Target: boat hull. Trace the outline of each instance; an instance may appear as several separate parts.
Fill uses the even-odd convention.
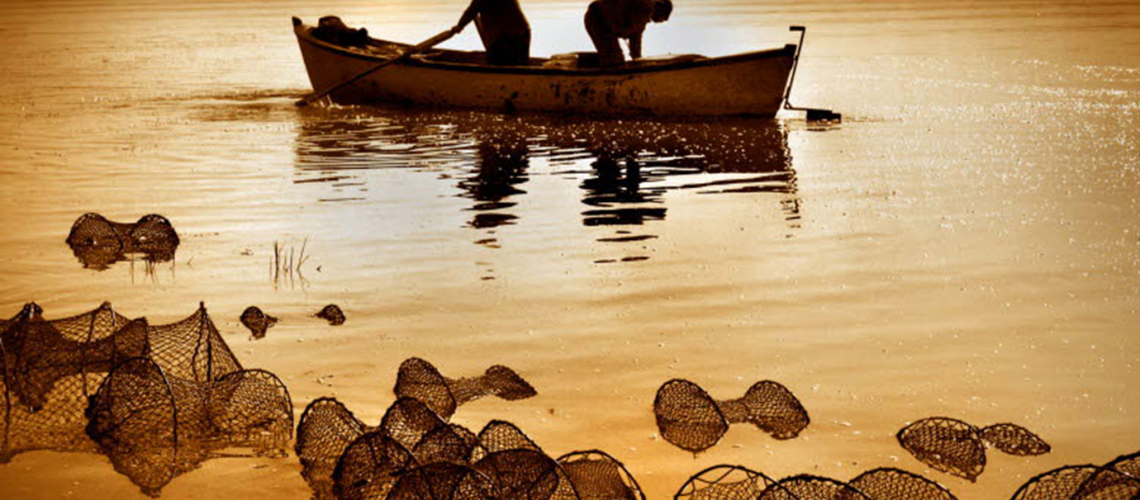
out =
[[[469,63],[442,62],[413,58],[393,64],[330,94],[331,99],[338,103],[400,103],[420,106],[550,112],[598,115],[733,115],[774,116],[782,105],[785,87],[794,61],[795,45],[788,45],[781,49],[722,57],[618,69],[572,69],[535,66],[517,67],[498,67]],[[303,59],[315,93],[324,91],[376,66],[387,58],[328,44],[311,36],[307,26],[299,24],[295,28]]]

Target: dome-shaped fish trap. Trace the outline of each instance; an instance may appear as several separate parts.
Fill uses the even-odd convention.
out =
[[[765,489],[759,496],[757,500],[831,500],[835,499],[866,500],[874,500],[864,493],[851,485],[834,479],[804,474],[788,477],[781,480]]]
[[[994,424],[980,429],[964,421],[945,417],[930,417],[915,422],[901,429],[896,436],[901,446],[920,461],[937,470],[961,477],[973,482],[984,470],[986,463],[986,443],[1006,453],[1022,456],[1040,455],[1050,451],[1049,444],[1025,428],[1009,423]]]
[[[569,478],[581,500],[645,500],[645,496],[636,480],[621,462],[605,452],[598,450],[570,452],[556,459]]]
[[[847,483],[874,500],[957,500],[955,496],[947,489],[936,482],[922,476],[895,468],[879,468],[864,472]]]
[[[194,469],[221,450],[248,449],[254,455],[283,456],[292,435],[292,404],[287,389],[277,377],[264,370],[243,370],[201,306],[195,314],[180,322],[149,328],[150,356],[131,359],[119,364],[102,382],[87,408],[87,434],[111,460],[116,470],[125,475],[145,493],[154,496],[174,477]]]
[[[364,423],[342,404],[333,398],[320,398],[309,404],[302,415],[297,430],[296,452],[302,463],[302,474],[313,490],[316,498],[333,498],[335,482],[342,491],[348,491],[357,480],[334,480],[334,471],[340,467],[344,476],[354,478],[367,473],[352,470],[353,465],[338,465],[338,461],[353,442],[374,431],[393,440],[414,455],[419,465],[427,464],[442,456],[453,456],[472,443],[467,430],[457,426],[448,426],[447,421],[460,404],[488,395],[495,395],[508,400],[521,399],[535,395],[534,389],[511,369],[497,365],[487,369],[483,376],[469,378],[451,379],[443,376],[429,363],[418,358],[410,358],[401,364],[395,389],[398,399],[386,412],[379,426],[373,427]],[[359,493],[344,493],[354,499]],[[369,438],[373,443],[378,438],[374,436]],[[362,465],[364,471],[372,466]],[[378,470],[386,470],[382,464]]]
[[[1115,469],[1091,465],[1064,466],[1034,477],[1021,486],[1011,500],[1135,500],[1140,498],[1140,480]]]
[[[41,307],[31,302],[13,318],[0,324],[0,412],[0,463],[5,463],[18,453],[34,450],[48,450],[78,452],[97,452],[96,448],[83,432],[86,402],[110,370],[121,361],[149,353],[145,320],[133,322],[114,311],[108,302],[95,310],[68,318],[50,321],[43,319]]]
[[[699,472],[690,477],[679,489],[674,496],[674,500],[756,500],[770,486],[776,484],[775,480],[760,472],[740,466],[723,464],[710,467]]]
[[[715,400],[701,387],[687,380],[673,379],[659,387],[654,403],[654,411],[659,431],[665,440],[683,449],[696,453],[706,450],[718,442],[732,423],[750,423],[780,440],[795,438],[810,422],[808,414],[798,399],[784,385],[771,381],[756,382],[740,399],[726,400]]]
[[[430,362],[414,357],[406,360],[400,365],[394,390],[397,397],[412,397],[424,403],[444,420],[448,420],[460,405],[479,398],[493,395],[506,400],[517,400],[532,397],[537,394],[534,388],[513,370],[505,366],[495,365],[488,368],[482,376],[454,379],[443,376]]]
[[[164,216],[153,214],[144,216],[134,223],[122,223],[110,221],[100,214],[88,213],[78,218],[73,225],[66,241],[75,255],[86,268],[105,269],[115,262],[128,259],[127,254],[143,254],[145,259],[152,262],[163,262],[172,260],[180,240],[171,223]]]

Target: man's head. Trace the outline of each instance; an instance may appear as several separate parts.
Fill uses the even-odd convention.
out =
[[[673,6],[671,0],[654,0],[654,10],[652,16],[652,21],[656,23],[661,23],[668,20],[673,9]]]

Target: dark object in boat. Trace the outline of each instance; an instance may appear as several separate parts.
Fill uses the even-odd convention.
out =
[[[318,39],[336,45],[347,47],[366,47],[370,39],[366,28],[357,29],[348,27],[339,17],[330,15],[319,18],[318,26],[311,31],[312,35]]]
[[[495,365],[488,368],[483,375],[476,377],[455,379],[444,377],[435,367],[425,360],[413,357],[406,360],[400,365],[394,390],[396,395],[402,397],[411,397],[420,400],[442,418],[448,420],[461,404],[486,396],[494,395],[506,400],[516,400],[528,398],[537,394],[534,388],[513,370],[505,366]]]
[[[153,214],[145,215],[133,224],[113,222],[96,213],[88,213],[79,217],[73,225],[66,240],[76,256],[86,267],[101,270],[118,261],[127,259],[126,254],[139,253],[144,254],[146,260],[153,262],[164,262],[172,259],[181,240],[169,220],[160,215]]]
[[[715,401],[698,385],[686,380],[674,379],[663,384],[657,393],[654,404],[654,410],[658,427],[664,439],[680,448],[697,453],[709,448],[718,442],[732,423],[750,423],[780,440],[795,438],[811,422],[808,414],[798,399],[785,386],[773,381],[760,381],[753,385],[741,399]]]
[[[323,308],[314,316],[324,319],[328,321],[330,325],[335,326],[343,324],[346,319],[342,310],[336,304],[329,304]]]
[[[276,324],[278,320],[277,318],[266,314],[256,306],[250,306],[245,309],[240,318],[241,323],[250,330],[254,339],[260,339],[264,337],[268,329]]]
[[[901,446],[922,462],[937,470],[961,477],[973,482],[984,470],[986,463],[985,449],[987,443],[1006,453],[1021,456],[1033,456],[1048,453],[1051,448],[1045,441],[1025,428],[1009,423],[994,424],[981,429],[961,420],[944,417],[930,417],[914,422],[900,430],[896,436]]]

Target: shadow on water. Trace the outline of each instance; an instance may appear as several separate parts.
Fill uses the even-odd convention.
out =
[[[458,196],[472,202],[464,209],[473,213],[466,225],[481,232],[474,242],[494,248],[500,245],[494,229],[519,223],[527,215],[518,208],[519,199],[528,193],[522,187],[536,175],[551,175],[575,181],[581,191],[581,225],[613,230],[594,239],[604,243],[647,241],[658,237],[645,231],[655,222],[666,220],[668,192],[687,191],[699,194],[776,194],[790,228],[797,227],[800,207],[785,125],[777,120],[724,119],[715,121],[611,120],[526,115],[512,116],[474,112],[416,112],[404,110],[346,108],[317,110],[303,114],[295,146],[296,183],[327,183],[334,194],[319,198],[326,202],[358,201],[369,198],[367,170],[398,168],[439,172],[442,180],[457,179]]]

